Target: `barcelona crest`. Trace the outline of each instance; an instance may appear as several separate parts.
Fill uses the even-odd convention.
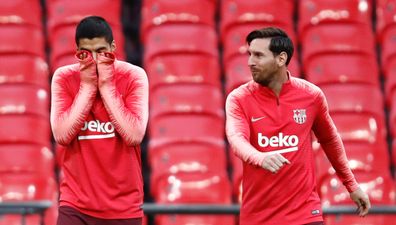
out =
[[[306,110],[304,109],[295,109],[294,111],[293,109],[294,115],[293,114],[294,121],[298,124],[302,124],[306,122],[306,118],[307,118],[306,114]]]

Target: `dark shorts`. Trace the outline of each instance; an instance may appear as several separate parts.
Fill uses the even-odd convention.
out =
[[[61,206],[60,208],[59,206],[59,214],[58,216],[57,225],[142,225],[142,218],[122,219],[103,219],[90,216],[82,213],[73,208],[65,206]]]
[[[324,222],[322,221],[318,221],[320,222],[314,222],[306,224],[304,225],[324,225]]]

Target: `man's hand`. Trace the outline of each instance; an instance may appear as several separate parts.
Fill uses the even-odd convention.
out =
[[[82,50],[77,52],[75,56],[79,62],[80,66],[79,65],[80,73],[80,78],[82,82],[93,84],[96,86],[97,84],[97,74],[96,63],[92,55],[89,51]]]
[[[99,82],[99,87],[112,82],[114,78],[114,66],[115,56],[113,53],[109,52],[105,52],[103,53],[99,53],[97,56],[98,69],[99,79],[98,84]]]
[[[368,195],[359,187],[358,189],[351,193],[350,194],[351,199],[357,204],[358,208],[357,210],[359,214],[359,216],[363,217],[368,214],[369,210],[371,207],[370,201]]]
[[[264,159],[262,166],[262,168],[263,168],[273,173],[277,173],[285,164],[290,164],[290,162],[284,157],[281,154],[277,153],[276,154],[266,153],[267,154],[268,154]]]

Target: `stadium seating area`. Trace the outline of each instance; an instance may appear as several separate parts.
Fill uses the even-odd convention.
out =
[[[242,164],[227,147],[224,130],[224,103],[228,92],[251,79],[247,63],[245,36],[253,29],[269,26],[277,26],[287,31],[294,43],[296,51],[289,66],[292,75],[308,80],[322,88],[328,100],[330,112],[344,142],[350,165],[363,189],[369,192],[373,205],[396,205],[396,184],[394,171],[396,157],[396,0],[179,0],[175,1],[163,0],[92,0],[78,1],[56,0],[15,0],[0,2],[0,201],[49,200],[55,204],[45,215],[45,225],[54,225],[56,220],[59,175],[62,148],[52,142],[49,118],[50,81],[53,71],[60,66],[76,62],[74,57],[75,48],[74,37],[75,27],[79,20],[88,15],[100,15],[107,19],[112,26],[117,46],[117,59],[129,60],[135,52],[133,46],[142,45],[145,51],[138,56],[148,75],[150,86],[150,119],[144,146],[146,187],[146,200],[159,203],[188,203],[227,204],[240,203]],[[324,206],[354,205],[317,142],[313,140],[317,169],[318,190]],[[236,216],[194,215],[160,215],[145,224],[210,225],[237,225]],[[364,220],[353,216],[326,216],[326,225],[354,224],[394,225],[394,215],[376,215]],[[0,225],[19,225],[19,215],[0,216]],[[37,216],[28,216],[27,225],[40,224]],[[132,6],[141,14],[140,20],[134,20]],[[127,28],[137,26],[139,32],[131,34]]]

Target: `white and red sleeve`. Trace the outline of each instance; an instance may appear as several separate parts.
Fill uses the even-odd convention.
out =
[[[238,97],[240,94],[238,89],[230,93],[226,101],[226,133],[228,141],[235,155],[247,163],[261,167],[265,156],[262,152],[258,151],[255,147],[250,144],[250,131],[248,121],[245,116],[242,108],[238,102]]]
[[[99,90],[104,104],[109,116],[117,131],[128,146],[134,146],[139,145],[142,141],[146,130],[148,119],[148,83],[147,76],[144,70],[138,67],[130,68],[120,68],[123,70],[127,70],[130,74],[125,82],[129,82],[132,84],[128,86],[127,93],[122,97],[116,87],[115,80],[115,75],[114,64],[115,58],[113,54],[110,53],[98,54]]]
[[[89,53],[88,56],[85,60],[80,60],[80,84],[78,92],[75,96],[72,96],[67,88],[67,74],[69,70],[63,68],[56,70],[53,77],[51,87],[51,110],[50,121],[55,141],[59,144],[64,145],[68,145],[77,135],[84,123],[86,118],[90,111],[97,92],[97,79],[95,62]]]
[[[318,105],[319,109],[313,125],[313,130],[316,136],[324,151],[335,170],[338,176],[345,186],[349,192],[355,191],[358,187],[358,183],[357,183],[351,170],[349,167],[347,158],[345,152],[344,146],[335,126],[334,123],[329,114],[328,105],[323,92],[320,92],[316,100],[316,104]]]

